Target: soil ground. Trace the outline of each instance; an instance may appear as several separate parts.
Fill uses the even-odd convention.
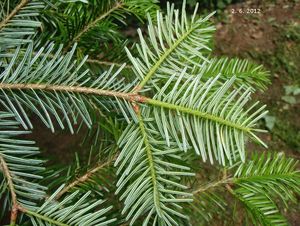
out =
[[[296,158],[300,158],[300,104],[298,91],[293,94],[289,93],[288,89],[298,89],[300,85],[300,1],[249,1],[228,6],[226,10],[220,15],[217,24],[217,31],[215,35],[215,53],[218,55],[235,56],[250,59],[262,64],[271,72],[271,79],[272,83],[265,92],[256,94],[255,98],[266,104],[270,112],[269,117],[265,119],[265,125],[271,132],[264,137],[268,144],[270,150],[283,151]],[[233,13],[233,9],[236,12],[241,9],[245,12],[248,9],[259,9],[260,13]],[[273,126],[267,126],[271,119],[274,124]]]
[[[271,79],[272,83],[265,92],[256,94],[254,98],[266,104],[270,113],[268,117],[262,123],[262,127],[269,130],[268,134],[263,135],[263,139],[269,146],[268,151],[276,151],[284,152],[289,156],[300,159],[300,91],[299,93],[300,84],[300,1],[283,0],[273,1],[260,1],[254,0],[228,6],[225,11],[219,14],[217,21],[217,31],[215,35],[215,54],[250,59],[264,65],[271,73]],[[300,204],[299,203],[285,211],[291,225],[300,225]],[[248,9],[259,9],[260,13],[233,13],[239,10],[246,11]],[[249,150],[264,150],[260,145],[249,145]],[[297,92],[290,91],[297,90]]]

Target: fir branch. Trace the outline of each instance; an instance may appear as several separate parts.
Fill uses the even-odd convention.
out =
[[[68,224],[65,224],[58,221],[52,219],[48,217],[37,213],[29,210],[21,206],[19,206],[18,209],[22,212],[30,216],[32,216],[42,220],[58,226],[68,226]]]
[[[65,57],[59,58],[61,48],[50,61],[46,61],[47,57],[51,52],[51,48],[35,67],[38,57],[34,57],[31,61],[25,60],[26,55],[22,56],[22,63],[17,66],[26,68],[27,77],[18,70],[12,79],[9,74],[15,72],[11,65],[18,64],[18,58],[19,50],[16,51],[14,61],[7,65],[8,69],[1,74],[2,81],[0,87],[7,102],[11,105],[11,98],[22,107],[21,102],[39,115],[47,127],[54,131],[54,126],[48,114],[54,114],[61,127],[64,128],[62,121],[55,109],[56,102],[64,112],[64,116],[68,118],[68,112],[72,117],[73,111],[69,109],[75,108],[88,126],[92,123],[87,109],[93,100],[103,107],[103,102],[96,96],[106,96],[115,97],[112,103],[114,109],[120,108],[127,122],[130,122],[129,116],[136,122],[136,115],[128,102],[135,102],[153,106],[153,113],[159,126],[159,131],[168,143],[169,135],[173,136],[181,150],[188,150],[190,140],[198,155],[200,153],[205,162],[208,156],[212,163],[214,157],[225,166],[225,156],[232,164],[232,159],[236,158],[233,152],[237,147],[242,160],[245,160],[244,139],[244,133],[264,144],[253,132],[261,131],[254,128],[256,122],[268,111],[263,111],[265,105],[249,116],[247,114],[257,103],[244,112],[243,108],[250,99],[251,91],[231,90],[230,89],[236,78],[233,77],[222,85],[218,82],[219,76],[202,82],[200,75],[183,80],[186,74],[186,68],[179,74],[173,74],[158,91],[153,98],[146,97],[130,91],[137,81],[126,84],[123,79],[116,78],[124,67],[119,68],[112,76],[113,67],[96,78],[90,78],[88,69],[82,72],[81,68],[87,58],[78,64],[72,63],[72,56],[75,51],[75,46]],[[215,143],[206,147],[198,143],[206,143],[199,140],[199,129],[204,132],[213,125],[216,131],[212,133],[222,134],[222,138],[206,137],[207,142]],[[33,47],[29,46],[26,53],[29,57],[32,52]],[[29,120],[24,109],[20,109],[22,115]],[[72,133],[73,131],[72,124],[69,119],[67,123]],[[40,113],[36,108],[37,103],[44,110]],[[64,59],[59,61],[59,68],[54,63],[56,59]],[[197,121],[197,127],[192,125],[191,120]],[[178,124],[174,127],[172,116]],[[21,82],[17,81],[21,77],[26,79]],[[187,123],[184,129],[182,119]],[[40,92],[34,91],[50,91],[54,93]],[[26,122],[22,119],[22,124],[26,126]],[[73,120],[76,124],[77,119],[73,116]],[[229,132],[235,135],[229,137]],[[216,141],[208,141],[212,139],[219,139]],[[178,132],[182,137],[178,139]],[[38,56],[44,51],[40,50]],[[63,107],[62,102],[68,106]],[[29,100],[24,102],[24,97]],[[202,90],[197,93],[197,89]],[[51,108],[51,112],[46,111]],[[69,103],[65,101],[70,99]]]
[[[160,195],[158,191],[157,178],[156,171],[153,160],[153,156],[150,143],[149,142],[142,116],[139,108],[137,108],[138,121],[140,130],[142,135],[143,140],[145,147],[146,154],[150,170],[152,184],[153,186],[153,194],[154,204],[157,212],[160,217],[162,217],[161,216]]]
[[[93,59],[87,59],[86,63],[87,61],[87,63],[100,64],[98,65],[112,66],[114,65],[118,67],[120,67],[124,64],[115,63],[115,62],[104,61]],[[132,69],[132,66],[130,65],[125,65],[124,68]]]
[[[217,187],[224,185],[226,186],[226,185],[234,182],[234,178],[230,177],[226,178],[222,178],[221,180],[217,180],[209,183],[203,186],[201,186],[192,192],[194,195],[198,195],[199,193],[206,192],[206,191],[214,188]]]
[[[122,8],[124,4],[125,3],[117,1],[113,7],[103,14],[96,18],[88,24],[72,39],[65,48],[65,52],[66,51],[77,42],[79,41],[81,37],[91,29],[95,27],[98,23],[107,17],[113,12],[118,9]]]
[[[10,225],[13,226],[15,225],[18,213],[18,209],[19,205],[17,200],[17,196],[15,192],[14,184],[12,180],[12,176],[6,163],[3,157],[0,154],[0,170],[2,167],[3,174],[5,177],[6,178],[10,193],[11,193],[12,203],[10,221]]]
[[[13,17],[25,6],[29,3],[29,0],[21,0],[21,2],[15,7],[13,11],[10,11],[12,12],[5,17],[7,18],[4,18],[4,20],[0,22],[0,30],[2,30]]]
[[[262,65],[258,65],[251,61],[247,60],[243,60],[235,58],[219,57],[218,58],[214,57],[215,58],[211,58],[209,62],[201,65],[196,65],[191,73],[196,75],[198,74],[202,74],[203,78],[206,79],[220,75],[222,80],[227,80],[234,76],[236,77],[236,80],[234,86],[238,88],[242,86],[250,87],[254,89],[257,88],[261,90],[261,91],[265,90],[270,83],[270,74]]]
[[[142,81],[134,88],[133,92],[139,92],[153,76],[159,68],[160,67],[162,63],[164,63],[166,59],[170,56],[170,54],[174,52],[179,45],[198,27],[194,26],[196,27],[192,27],[188,30],[177,40],[163,53],[157,61],[151,68],[147,73]]]
[[[208,61],[205,51],[209,50],[208,41],[211,37],[212,30],[214,32],[214,27],[208,25],[208,20],[212,14],[204,18],[195,19],[197,8],[196,6],[192,19],[189,21],[186,16],[185,5],[185,0],[182,7],[181,15],[179,17],[179,10],[175,9],[173,3],[171,6],[168,2],[167,9],[167,14],[165,15],[158,11],[157,14],[157,20],[154,24],[150,17],[148,17],[148,32],[147,36],[151,36],[148,40],[143,36],[142,31],[138,28],[140,43],[136,45],[137,49],[139,53],[138,57],[132,56],[131,52],[126,48],[126,50],[128,57],[132,63],[136,76],[141,78],[141,82],[131,92],[138,92],[154,77],[157,79],[163,77],[169,78],[168,77],[182,69],[183,65],[194,65],[200,59],[203,61]],[[199,51],[200,49],[204,51]]]
[[[143,221],[143,225],[148,225],[151,221],[154,226],[158,222],[163,222],[167,225],[176,225],[176,218],[187,219],[181,212],[182,207],[178,204],[182,203],[191,202],[191,194],[180,190],[187,189],[187,186],[180,184],[179,177],[185,177],[194,176],[194,173],[189,172],[190,168],[184,165],[180,158],[182,153],[175,145],[169,148],[166,144],[152,129],[146,112],[140,112],[139,107],[135,107],[138,117],[139,123],[131,123],[124,131],[118,143],[121,149],[119,156],[114,165],[119,167],[117,173],[119,177],[117,184],[117,194],[122,190],[120,200],[124,200],[124,207],[122,213],[127,213],[125,221],[131,219],[130,226],[140,217],[144,215],[146,216]],[[176,161],[169,162],[172,158]]]
[[[0,47],[1,51],[7,50],[10,51],[9,49],[14,48],[23,44],[33,42],[32,38],[34,37],[38,28],[42,26],[38,19],[38,15],[40,14],[41,10],[45,8],[45,5],[43,1],[35,0],[27,1],[29,0],[22,0],[11,12],[11,13],[6,16],[0,24]],[[5,1],[8,6],[10,1]]]
[[[117,92],[109,90],[105,90],[93,88],[84,87],[76,86],[50,85],[44,84],[19,84],[15,83],[11,84],[4,83],[0,83],[0,90],[35,90],[54,91],[71,92],[85,94],[92,94],[102,96],[108,96],[121,98],[133,102],[144,103],[149,104],[153,106],[160,107],[171,110],[173,110],[188,114],[197,116],[204,119],[211,120],[224,125],[238,129],[242,131],[247,132],[255,131],[255,129],[251,129],[247,127],[240,125],[220,117],[197,110],[194,110],[190,108],[157,100],[155,99],[149,98],[145,96],[130,92],[131,93],[123,92]]]
[[[54,200],[55,196],[60,192],[63,187],[62,185],[51,197],[47,198],[41,207],[35,208],[28,208],[21,205],[18,206],[18,210],[25,214],[30,218],[32,225],[44,225],[44,223],[50,223],[50,225],[64,226],[79,225],[108,225],[117,220],[114,218],[109,220],[106,215],[112,208],[112,206],[105,208],[99,209],[100,205],[105,201],[101,200],[93,200],[88,199],[91,192],[90,191],[86,193],[81,197],[78,196],[79,192],[78,190],[66,197],[60,202]]]
[[[281,214],[275,202],[265,193],[255,192],[250,188],[246,186],[233,190],[228,187],[227,188],[233,196],[239,200],[244,206],[248,212],[250,216],[255,216],[251,219],[256,223],[259,223],[259,225],[267,226],[272,225],[282,225],[286,226],[288,225],[285,217],[281,215]]]
[[[0,89],[5,90],[36,90],[53,91],[71,92],[85,94],[92,94],[102,96],[106,96],[117,97],[125,99],[130,101],[145,102],[140,98],[145,98],[145,97],[138,95],[130,93],[122,92],[118,92],[109,90],[105,90],[93,88],[77,86],[52,85],[42,84],[32,84],[34,83],[21,84],[13,83],[15,84],[0,83]]]
[[[114,66],[121,67],[125,64],[116,63],[116,62],[105,61],[94,59],[89,58],[85,61],[88,63],[101,65],[110,66]],[[33,52],[33,55],[38,55],[40,54],[40,56],[45,56],[46,54],[43,53]],[[47,53],[47,57],[49,57],[49,59],[52,59],[56,57],[52,54],[48,54]],[[131,69],[133,68],[132,65],[129,65],[127,64],[123,67],[126,68]]]
[[[56,195],[55,199],[59,199],[66,193],[79,184],[83,183],[89,180],[94,174],[98,172],[102,169],[108,166],[115,160],[116,160],[117,156],[117,155],[115,156],[109,160],[103,163],[100,163],[96,166],[90,170],[89,170],[83,175],[78,178],[77,178],[72,182],[70,183],[66,186]]]
[[[33,157],[38,153],[37,148],[33,146],[34,142],[26,140],[15,139],[15,136],[20,135],[28,134],[28,131],[23,131],[19,130],[20,123],[17,121],[17,117],[9,107],[5,106],[1,106],[7,109],[5,112],[1,111],[0,114],[0,169],[3,173],[3,182],[6,180],[6,184],[1,182],[0,189],[3,191],[8,190],[11,197],[11,207],[10,205],[11,212],[10,225],[12,226],[16,224],[18,214],[19,206],[23,204],[29,207],[35,206],[37,201],[43,198],[45,194],[44,192],[45,188],[37,183],[37,179],[43,178],[38,174],[44,169],[40,165],[44,162]],[[4,198],[10,200],[8,197],[2,197],[2,192],[0,192],[0,199]],[[7,209],[4,205],[3,209]]]
[[[144,103],[148,103],[151,105],[177,111],[184,113],[186,113],[190,115],[194,115],[199,117],[205,119],[209,120],[214,121],[223,125],[224,125],[246,132],[250,132],[251,130],[250,128],[243,126],[237,124],[225,119],[205,112],[201,112],[197,110],[194,110],[190,108],[181,106],[175,104],[171,104],[166,102],[160,101],[154,99],[146,98],[142,96],[141,95],[138,99],[144,100],[143,101]]]

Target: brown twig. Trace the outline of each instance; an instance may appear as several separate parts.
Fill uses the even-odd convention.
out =
[[[225,185],[226,189],[232,194],[234,194],[234,192],[229,183],[228,183],[226,184]],[[223,172],[223,178],[226,178],[227,176],[227,169],[224,169]]]
[[[103,90],[99,89],[86,87],[72,86],[55,85],[39,84],[13,84],[1,83],[0,85],[0,89],[5,89],[26,90],[37,90],[54,91],[61,92],[59,91],[68,92],[72,92],[86,94],[93,94],[103,96],[113,96],[125,99],[129,101],[131,101],[144,102],[143,98],[147,98],[140,95],[135,94],[131,93],[119,92],[107,90]]]
[[[100,60],[89,58],[85,61],[88,63],[96,64],[101,65],[110,66],[114,65],[118,67],[121,67],[123,64],[107,61]],[[46,56],[53,59],[55,56],[54,54],[50,54],[40,53],[39,57],[40,56]],[[127,64],[123,67],[130,69],[134,68],[132,67],[134,66],[128,65]],[[35,56],[39,53],[37,52],[33,52],[33,56],[34,54]]]
[[[72,182],[69,184],[62,190],[56,195],[55,199],[59,199],[61,197],[71,189],[75,187],[77,185],[81,183],[83,183],[88,180],[97,172],[103,168],[111,164],[117,157],[118,156],[114,156],[113,158],[104,163],[99,163],[97,166],[90,170],[80,177],[76,179]]]
[[[102,65],[110,66],[115,65],[119,67],[121,67],[123,64],[116,63],[107,61],[102,61],[94,59],[87,59],[87,61],[85,62],[92,63]],[[132,69],[132,66],[130,65],[125,65],[125,69],[126,68]]]
[[[12,207],[10,219],[10,225],[13,226],[15,225],[18,213],[19,205],[17,201],[17,197],[15,191],[14,185],[12,179],[12,177],[9,170],[7,165],[3,157],[1,155],[0,158],[0,166],[7,181],[8,186],[11,194],[12,202]]]
[[[228,184],[233,182],[233,178],[228,177],[230,178],[225,177],[220,180],[212,182],[204,186],[199,187],[199,188],[192,192],[194,196],[195,195],[197,195],[195,194],[201,193],[212,188],[217,187],[221,185],[225,184],[226,187]]]
[[[0,30],[2,30],[13,17],[19,12],[21,8],[25,6],[29,1],[27,0],[22,0],[14,9],[0,24]]]
[[[199,193],[205,192],[205,191],[210,189],[216,187],[223,185],[225,185],[225,188],[231,192],[232,193],[233,193],[233,189],[231,188],[231,184],[233,184],[235,178],[233,177],[229,177],[227,174],[227,169],[224,169],[222,179],[207,184],[207,185],[199,187],[199,188],[192,192],[194,196],[195,195]]]

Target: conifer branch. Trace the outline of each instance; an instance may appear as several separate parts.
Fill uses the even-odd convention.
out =
[[[21,2],[16,6],[12,12],[8,15],[7,16],[1,23],[0,21],[0,30],[2,30],[13,17],[27,4],[29,3],[29,0],[21,0]]]
[[[74,86],[53,85],[41,84],[10,84],[0,83],[0,89],[22,90],[37,90],[52,91],[71,92],[85,94],[92,94],[102,96],[112,96],[122,98],[131,101],[144,102],[141,98],[145,98],[145,97],[131,93],[119,92],[112,91],[86,87]]]
[[[68,224],[60,223],[62,222],[57,221],[45,216],[29,210],[21,206],[19,206],[18,209],[22,212],[28,215],[30,215],[37,218],[50,223],[54,225],[61,226],[68,226]]]
[[[215,181],[211,182],[204,186],[201,186],[197,189],[192,192],[195,196],[196,195],[200,193],[204,192],[208,190],[219,186],[223,185],[227,186],[225,185],[232,183],[234,180],[235,179],[230,177],[228,178],[223,178],[220,180]]]
[[[54,200],[56,194],[60,192],[63,187],[63,185],[54,192],[54,194],[47,198],[47,199],[41,207],[28,208],[18,204],[18,210],[26,215],[30,218],[32,225],[39,225],[44,224],[41,222],[49,223],[52,225],[62,226],[81,225],[108,225],[116,220],[116,218],[108,219],[105,215],[108,211],[112,209],[112,206],[105,208],[99,209],[100,205],[105,201],[100,199],[101,200],[92,201],[88,199],[89,194],[90,196],[91,191],[88,192],[79,198],[78,194],[80,194],[78,190],[66,197],[60,202]],[[72,198],[77,201],[74,203],[72,202]]]
[[[245,132],[249,132],[252,130],[251,129],[237,124],[217,116],[210,114],[191,109],[187,107],[180,106],[175,104],[172,104],[165,102],[149,98],[146,98],[142,96],[141,95],[139,99],[143,100],[144,103],[147,103],[151,105],[177,111],[188,114],[198,116],[198,117],[214,121],[224,125],[238,129]]]
[[[76,179],[72,182],[70,183],[65,187],[56,195],[55,199],[59,199],[66,193],[79,184],[83,183],[87,181],[96,173],[100,170],[107,166],[109,166],[117,157],[118,156],[114,156],[114,157],[106,162],[102,163],[98,163],[97,166],[96,166],[90,170],[89,170],[83,175]]]
[[[110,66],[114,65],[120,67],[124,64],[115,63],[115,62],[104,61],[93,59],[87,59],[86,63],[87,62],[88,63],[92,63],[101,65]],[[132,66],[130,65],[125,65],[124,68],[127,68],[132,69]]]
[[[70,92],[86,94],[92,94],[102,96],[111,96],[121,98],[127,100],[131,102],[146,103],[151,105],[181,112],[197,116],[206,119],[218,122],[218,123],[232,127],[240,130],[246,132],[251,132],[252,129],[240,125],[220,117],[210,114],[196,110],[190,109],[190,108],[177,105],[149,98],[135,93],[117,92],[109,90],[98,89],[85,87],[73,86],[54,85],[40,84],[12,84],[0,83],[0,89],[4,89],[27,90],[38,90],[53,91]]]
[[[91,29],[97,25],[97,23],[109,16],[111,13],[118,9],[123,7],[124,3],[122,2],[117,1],[113,7],[103,14],[96,18],[92,22],[88,24],[73,38],[65,48],[65,52],[66,51],[75,43],[79,41],[81,37]]]
[[[18,207],[19,205],[17,200],[17,196],[15,192],[14,184],[12,180],[12,176],[4,159],[0,154],[0,170],[2,167],[3,174],[5,178],[6,178],[10,193],[11,193],[12,203],[12,207],[10,219],[10,225],[13,226],[15,225],[18,213]]]
[[[140,91],[152,77],[156,72],[158,70],[162,63],[164,63],[168,56],[175,51],[178,46],[198,27],[194,26],[196,27],[192,27],[188,30],[171,46],[169,46],[169,47],[153,66],[151,68],[145,76],[143,80],[134,88],[132,92],[136,93]]]
[[[294,160],[287,160],[281,156],[256,159],[246,164],[245,136],[264,144],[254,133],[264,131],[255,127],[266,113],[265,106],[257,107],[259,102],[249,105],[255,86],[263,90],[268,82],[268,74],[262,68],[245,60],[212,58],[210,44],[214,28],[209,21],[213,13],[204,18],[197,18],[198,5],[190,18],[185,9],[185,0],[181,11],[168,2],[166,15],[157,10],[155,21],[152,13],[148,14],[149,23],[147,32],[137,31],[140,41],[136,46],[136,53],[125,47],[130,65],[116,64],[110,61],[122,62],[124,56],[119,54],[127,42],[113,46],[112,55],[106,56],[105,50],[99,59],[76,58],[76,42],[80,42],[83,49],[89,48],[95,56],[99,56],[99,43],[92,40],[112,40],[118,42],[120,37],[116,35],[118,25],[127,13],[143,18],[156,1],[117,0],[111,1],[95,1],[90,5],[77,5],[69,1],[67,10],[53,14],[48,19],[60,32],[53,32],[51,38],[65,42],[67,47],[43,40],[37,28],[41,26],[38,15],[41,9],[45,9],[44,0],[18,0],[13,5],[17,7],[2,13],[4,19],[0,24],[1,59],[0,86],[0,104],[2,109],[7,109],[7,113],[0,114],[0,170],[3,174],[0,186],[0,200],[10,201],[0,213],[11,210],[11,226],[25,223],[17,213],[27,215],[25,224],[40,225],[107,225],[117,220],[110,219],[112,206],[105,208],[100,207],[104,201],[95,197],[93,190],[102,187],[102,170],[114,162],[117,177],[115,193],[124,204],[121,213],[128,224],[158,225],[181,225],[190,223],[188,217],[197,211],[206,220],[212,219],[212,214],[207,211],[217,205],[225,210],[226,201],[215,191],[228,191],[245,205],[248,212],[253,213],[253,219],[262,225],[279,224],[286,221],[280,215],[272,196],[279,196],[285,204],[296,199],[295,194],[299,193],[299,176]],[[90,128],[97,119],[97,110],[111,112],[103,115],[108,122],[99,121],[97,133],[90,132],[92,140],[100,134],[113,139],[120,153],[112,152],[109,159],[89,167],[80,175],[75,175],[50,196],[46,196],[47,187],[41,185],[36,181],[43,178],[43,161],[36,156],[39,152],[33,141],[15,139],[14,136],[25,134],[33,127],[29,113],[35,113],[49,129],[55,132],[57,124],[64,130],[66,125],[74,133],[73,125],[83,121]],[[185,152],[193,150],[203,161],[218,162],[224,165],[233,165],[239,167],[233,175],[223,171],[223,177],[192,189],[184,178],[193,176]],[[130,81],[120,75],[125,67],[131,69]],[[97,67],[89,67],[86,63],[109,66],[106,72]],[[92,145],[89,160],[95,147],[99,144],[97,139]],[[88,187],[92,190],[81,194]],[[72,50],[64,54],[69,49],[73,45]],[[19,125],[25,129],[20,131]]]
[[[142,135],[145,147],[145,149],[147,157],[150,170],[152,184],[153,186],[153,195],[154,203],[158,214],[159,216],[161,212],[160,199],[160,195],[158,189],[157,183],[157,179],[156,170],[154,165],[153,156],[150,143],[149,142],[147,133],[145,127],[143,119],[139,108],[137,108],[138,119],[139,121],[139,125]]]
[[[114,66],[121,67],[124,65],[122,64],[108,61],[104,61],[95,59],[88,58],[86,61],[88,63],[101,65],[110,66]],[[52,58],[52,59],[56,57],[52,54],[47,54],[47,57]],[[123,67],[125,68],[132,69],[132,66],[127,64]],[[40,53],[34,52],[33,51],[33,55],[36,55]],[[42,56],[45,56],[45,54],[43,53],[39,54]]]
[[[252,175],[244,176],[246,175],[235,177],[228,177],[227,174],[227,170],[224,170],[222,179],[211,182],[206,185],[202,186],[193,191],[194,196],[195,195],[204,192],[208,190],[219,186],[224,185],[229,192],[233,194],[233,189],[231,188],[231,184],[237,184],[245,182],[250,182],[265,179],[265,181],[268,180],[275,180],[279,178],[287,178],[291,179],[295,177],[295,172],[288,172],[274,173],[270,175]]]

